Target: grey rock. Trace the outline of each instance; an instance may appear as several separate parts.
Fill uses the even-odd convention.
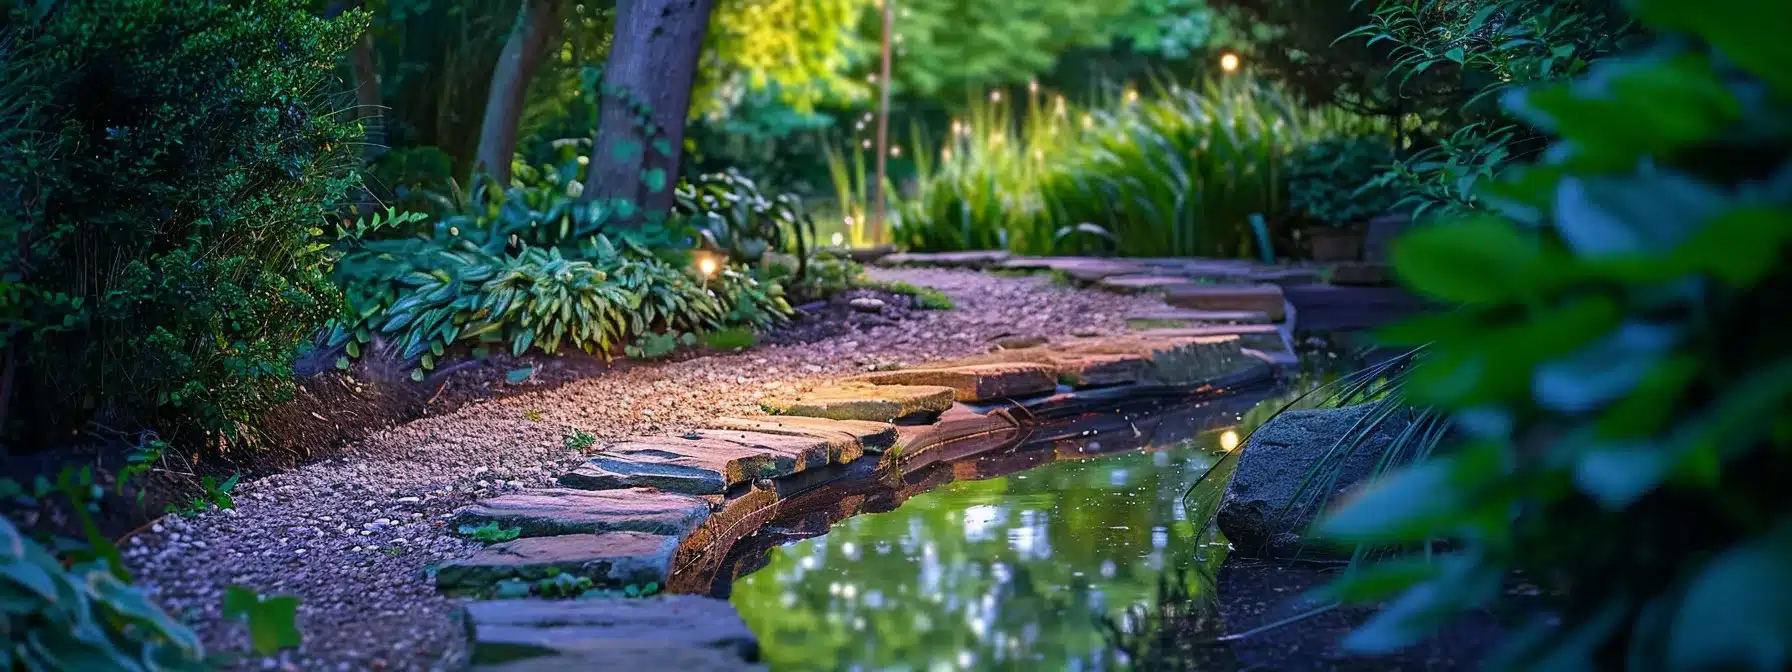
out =
[[[528,537],[485,547],[470,557],[443,565],[436,571],[437,588],[448,590],[479,589],[509,578],[532,581],[560,574],[589,578],[597,588],[612,588],[665,582],[679,541],[676,537],[635,532],[611,532],[602,534],[576,534],[542,537]]]
[[[1302,544],[1302,534],[1324,507],[1337,500],[1337,496],[1368,479],[1391,441],[1411,421],[1402,410],[1375,428],[1368,440],[1350,453],[1334,449],[1341,439],[1362,431],[1356,424],[1368,417],[1378,404],[1364,404],[1344,408],[1298,411],[1281,414],[1256,430],[1241,449],[1234,474],[1223,496],[1217,516],[1219,526],[1239,554],[1249,557],[1285,557],[1348,553],[1350,549],[1334,549],[1319,543]],[[1310,484],[1307,479],[1321,464],[1335,464],[1342,459],[1342,467],[1330,488],[1317,475]]]
[[[864,297],[852,299],[848,304],[853,310],[864,313],[881,313],[885,309],[886,305],[883,301],[875,298]]]
[[[548,670],[547,664],[558,661],[572,666],[556,669],[674,669],[723,670],[750,669],[748,661],[758,660],[758,641],[727,601],[697,596],[673,595],[636,599],[600,599],[554,600],[531,599],[479,601],[466,604],[466,621],[473,643],[473,662],[486,670]]]
[[[565,534],[628,531],[683,537],[707,518],[709,511],[708,502],[691,496],[642,488],[591,491],[567,488],[528,491],[491,498],[463,508],[456,513],[456,524],[479,525],[495,522],[502,527],[520,527],[522,536],[547,536]]]

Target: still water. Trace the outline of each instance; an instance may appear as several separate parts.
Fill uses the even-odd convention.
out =
[[[963,670],[996,669],[1107,670],[1120,664],[1104,639],[1101,618],[1117,618],[1129,605],[1154,603],[1162,580],[1192,581],[1191,567],[1215,569],[1224,556],[1225,541],[1209,523],[1211,508],[1185,505],[1184,494],[1211,469],[1244,429],[1220,428],[1178,442],[1120,454],[1056,461],[1032,470],[988,480],[953,482],[909,500],[892,512],[849,517],[821,536],[772,549],[769,565],[735,582],[730,599],[761,642],[764,661],[774,670]]]

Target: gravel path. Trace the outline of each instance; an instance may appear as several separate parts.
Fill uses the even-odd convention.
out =
[[[474,499],[513,489],[550,485],[550,477],[578,463],[578,454],[562,445],[563,435],[573,427],[605,440],[638,434],[680,431],[710,417],[757,413],[759,398],[812,385],[822,379],[882,364],[909,364],[985,352],[998,337],[1123,332],[1125,314],[1164,305],[1157,299],[1055,287],[1041,277],[1001,277],[961,271],[876,269],[873,276],[940,288],[958,304],[952,311],[914,313],[903,321],[793,346],[763,346],[749,351],[614,372],[542,392],[504,398],[385,430],[346,450],[345,455],[242,484],[237,490],[237,508],[188,518],[168,517],[123,548],[139,580],[170,612],[194,626],[211,652],[248,652],[245,626],[220,620],[220,600],[226,585],[244,585],[265,593],[298,595],[304,646],[275,658],[246,657],[236,664],[242,669],[453,669],[465,658],[464,634],[454,615],[456,600],[436,595],[426,568],[470,553],[476,545],[450,534],[444,518]]]

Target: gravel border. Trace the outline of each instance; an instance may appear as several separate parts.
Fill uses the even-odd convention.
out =
[[[248,652],[246,628],[220,619],[221,596],[228,585],[243,585],[265,593],[298,595],[303,646],[275,657],[246,656],[225,667],[237,669],[380,670],[455,669],[465,660],[466,640],[455,609],[460,600],[436,594],[427,568],[471,553],[479,544],[450,535],[445,519],[457,508],[487,495],[552,484],[551,476],[569,469],[581,458],[561,442],[572,427],[606,441],[632,435],[680,431],[720,415],[757,414],[760,398],[812,387],[818,381],[880,365],[909,364],[986,352],[997,338],[1124,333],[1126,314],[1166,307],[1158,298],[1059,287],[1042,277],[1009,277],[936,269],[871,269],[872,277],[939,288],[956,302],[956,310],[912,313],[897,323],[851,331],[804,344],[778,345],[608,373],[545,391],[496,399],[380,431],[328,459],[239,485],[236,509],[185,518],[167,517],[122,546],[139,583],[172,614],[193,626],[211,652]]]

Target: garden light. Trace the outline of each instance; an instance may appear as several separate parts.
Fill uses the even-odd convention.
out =
[[[715,273],[717,269],[717,264],[713,258],[706,256],[699,260],[698,267],[703,276],[706,278],[712,277]]]
[[[1239,443],[1239,437],[1235,430],[1226,430],[1220,437],[1220,445],[1223,450],[1229,452],[1236,448]]]
[[[1240,59],[1236,54],[1230,53],[1226,53],[1221,56],[1220,61],[1220,66],[1222,70],[1229,73],[1237,70],[1240,64]]]
[[[837,232],[832,235],[831,240],[833,245],[837,247],[843,245],[844,241],[844,234]],[[850,218],[848,218],[849,222],[850,225]]]
[[[995,90],[990,92],[989,97],[990,102],[995,103],[999,103],[1002,98],[1001,91]]]

